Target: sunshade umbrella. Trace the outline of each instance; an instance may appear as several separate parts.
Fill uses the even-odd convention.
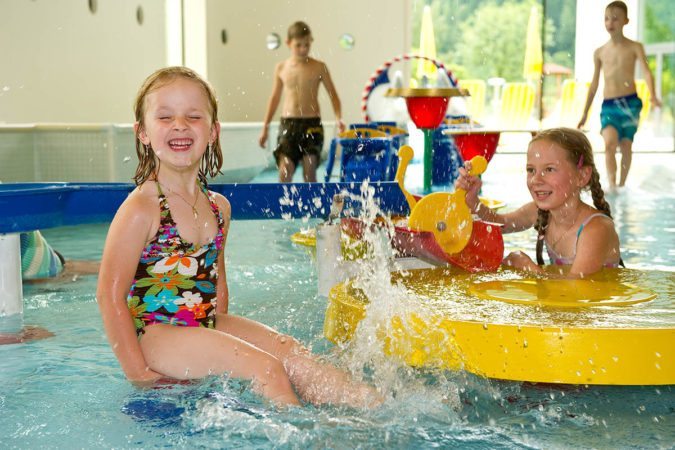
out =
[[[433,28],[431,8],[429,5],[424,5],[420,35],[420,55],[433,59],[436,59],[436,49],[434,32]],[[419,81],[425,77],[428,79],[435,79],[437,75],[437,67],[433,62],[425,60],[418,62],[416,77]]]
[[[541,77],[543,65],[542,44],[540,30],[540,19],[539,12],[536,6],[532,6],[528,22],[523,71],[524,78],[536,80]]]

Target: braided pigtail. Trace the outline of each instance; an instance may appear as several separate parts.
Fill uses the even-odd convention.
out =
[[[549,212],[544,210],[538,209],[538,215],[537,220],[534,226],[538,233],[537,237],[536,250],[536,254],[537,264],[541,266],[545,265],[543,258],[543,248],[546,229],[548,225],[549,217]]]
[[[610,204],[605,200],[603,189],[599,180],[599,175],[594,165],[593,164],[591,178],[589,183],[589,187],[595,208],[597,209],[612,219]],[[625,269],[625,265],[621,257],[618,264]]]
[[[602,212],[606,215],[611,218],[611,210],[610,206],[606,200],[605,201],[604,193],[599,180],[599,175],[595,167],[596,166],[592,166],[592,171],[591,178],[589,182],[589,188],[591,195],[595,208]]]

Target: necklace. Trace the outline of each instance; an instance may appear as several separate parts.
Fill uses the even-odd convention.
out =
[[[555,248],[558,243],[565,237],[567,236],[569,232],[573,229],[578,219],[581,212],[581,208],[580,208],[571,224],[555,241],[550,244],[550,247]]]
[[[173,190],[169,187],[164,185],[158,181],[157,181],[160,185],[171,193],[176,195],[188,205],[192,210],[194,219],[197,220],[199,216],[199,214],[196,208],[196,204],[198,200],[199,196],[199,190],[197,191],[194,202],[192,204],[187,200],[179,193],[178,192]]]

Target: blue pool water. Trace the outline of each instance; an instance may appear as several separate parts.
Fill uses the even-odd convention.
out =
[[[24,286],[26,324],[44,326],[56,336],[22,345],[0,345],[0,431],[2,448],[142,448],[165,447],[248,448],[606,448],[671,448],[675,439],[675,391],[672,386],[622,387],[557,386],[487,380],[464,373],[426,371],[392,366],[387,379],[370,380],[388,391],[388,399],[382,408],[366,411],[329,407],[306,407],[279,411],[269,407],[248,389],[248,384],[216,377],[198,383],[151,390],[136,390],[124,378],[105,337],[94,296],[96,277],[84,277],[74,280]],[[298,338],[341,367],[350,367],[349,352],[334,347],[323,338],[322,325],[327,300],[317,296],[316,274],[311,252],[290,242],[290,235],[316,221],[234,221],[226,248],[231,312],[253,318]],[[623,256],[629,268],[675,271],[675,190],[669,168],[675,161],[674,155],[638,155],[628,190],[610,198],[621,238]],[[49,242],[71,259],[99,259],[108,225],[85,225],[44,231]],[[513,161],[522,155],[497,155],[485,177],[485,194],[517,205],[528,198],[522,191],[522,167]],[[507,248],[521,247],[532,253],[534,236],[523,233],[506,237]],[[373,372],[365,368],[366,379]]]

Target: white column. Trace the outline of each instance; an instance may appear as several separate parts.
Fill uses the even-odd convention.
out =
[[[341,231],[339,222],[335,223],[325,222],[317,226],[316,237],[316,250],[318,281],[318,294],[322,296],[327,297],[331,288],[344,279],[342,258],[341,251]]]
[[[0,276],[0,333],[18,333],[23,327],[23,304],[20,249],[20,239],[19,234],[0,234]]]

